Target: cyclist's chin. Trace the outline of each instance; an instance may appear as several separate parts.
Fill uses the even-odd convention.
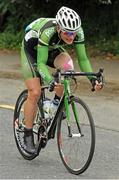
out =
[[[74,38],[62,38],[65,43],[70,45],[71,44],[73,43]]]
[[[73,40],[65,39],[64,40],[65,43],[70,45],[71,44],[73,43]]]

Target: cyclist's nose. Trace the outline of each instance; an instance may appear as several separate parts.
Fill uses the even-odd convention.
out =
[[[67,38],[70,40],[74,40],[74,35],[71,35]]]

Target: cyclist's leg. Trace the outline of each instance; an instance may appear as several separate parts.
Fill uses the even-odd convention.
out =
[[[25,124],[26,128],[31,129],[32,129],[34,121],[35,115],[36,115],[37,107],[37,103],[39,99],[40,95],[41,89],[39,78],[34,78],[26,80],[25,79],[25,83],[28,90],[28,96],[27,100],[25,104],[24,110],[25,120]]]
[[[68,70],[73,70],[74,69],[73,62],[70,56],[67,52],[63,52],[58,55],[56,57],[54,61],[54,66],[58,69],[59,68],[65,71]],[[64,87],[60,86],[56,88],[56,95],[60,96],[61,97],[63,92],[63,88]]]
[[[61,53],[55,58],[54,62],[54,66],[57,68],[59,68],[65,71],[70,70],[74,70],[73,62],[71,57],[70,56],[67,52],[63,52]]]
[[[34,120],[37,109],[37,103],[40,96],[41,91],[41,87],[39,78],[37,77],[36,72],[35,72],[33,67],[33,63],[35,63],[35,60],[36,52],[31,49],[28,47],[27,46],[27,41],[24,48],[24,43],[22,44],[21,55],[21,61],[23,76],[25,80],[25,84],[28,90],[28,97],[25,104],[24,109],[25,126],[24,143],[25,141],[26,151],[30,153],[34,153],[35,149],[34,147],[33,130],[32,132],[33,124]]]
[[[61,52],[58,50],[54,50],[50,52],[48,58],[47,65],[50,67],[56,68],[59,69],[57,68],[64,70],[64,71],[68,70],[72,70],[74,69],[73,62],[70,56],[67,52]],[[63,91],[63,86],[60,85],[56,87],[55,90],[56,94],[55,97],[60,99],[61,95],[62,97]]]
[[[21,55],[21,59],[22,73],[25,80],[25,84],[28,90],[28,97],[25,106],[25,123],[26,127],[30,129],[31,128],[33,127],[33,121],[35,114],[36,110],[37,102],[40,96],[41,91],[41,87],[39,78],[38,78],[36,73],[33,67],[34,62],[35,64],[36,58],[36,54],[37,52],[28,44],[33,44],[33,43],[35,38],[31,38],[28,42],[24,40],[23,45],[22,43]]]

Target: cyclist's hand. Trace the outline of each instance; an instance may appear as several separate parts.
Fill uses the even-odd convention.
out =
[[[103,83],[102,82],[98,82],[98,80],[96,80],[95,83],[94,89],[97,91],[101,90],[103,87]]]
[[[91,80],[92,86],[93,86],[92,91],[96,91],[94,90],[98,91],[102,89],[103,87],[103,83],[102,82],[97,80],[98,79],[93,79]]]
[[[50,80],[49,86],[49,90],[50,92],[54,91],[54,88],[56,84],[57,86],[57,81],[56,83],[53,79],[51,82]]]

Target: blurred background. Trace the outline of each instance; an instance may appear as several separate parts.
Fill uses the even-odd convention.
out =
[[[119,33],[119,0],[58,0],[60,1],[52,0],[15,0],[0,0],[0,49],[20,49],[22,39],[24,35],[24,28],[31,22],[36,19],[40,17],[55,17],[56,13],[61,6],[65,6],[69,7],[73,9],[80,15],[82,22],[82,26],[84,30],[86,42],[86,45],[93,47],[98,50],[98,52],[106,53],[110,53],[112,55],[119,55],[119,39],[118,41]]]

